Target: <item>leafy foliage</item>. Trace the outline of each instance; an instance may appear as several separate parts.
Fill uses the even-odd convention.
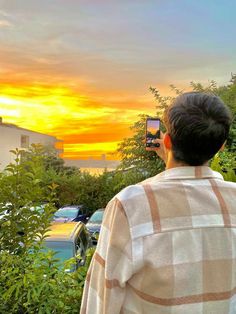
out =
[[[235,152],[236,150],[236,75],[232,73],[230,82],[227,85],[218,87],[215,81],[210,81],[208,86],[204,87],[202,84],[198,83],[191,82],[190,84],[193,90],[196,91],[212,93],[220,97],[223,101],[229,108],[231,110],[232,116],[232,123],[230,133],[227,142],[227,149],[230,151]]]
[[[78,313],[79,311],[84,283],[87,271],[93,253],[92,249],[87,255],[87,261],[85,266],[79,268],[76,272],[68,273],[64,271],[66,266],[62,269],[55,258],[53,252],[42,253],[36,248],[34,252],[17,255],[8,254],[6,251],[0,255],[0,261],[3,266],[1,270],[1,276],[0,289],[1,295],[0,312],[3,313],[47,313]]]
[[[132,177],[135,170],[137,171],[137,177],[136,184],[140,178],[144,179],[148,177],[153,176],[160,172],[164,170],[164,165],[163,161],[159,158],[155,152],[146,151],[144,143],[145,135],[145,129],[146,119],[149,115],[140,115],[138,121],[134,123],[131,129],[134,135],[132,137],[124,139],[121,143],[118,148],[118,152],[121,158],[121,162],[120,169],[126,171],[132,168],[134,169],[131,173]],[[162,119],[164,112],[174,98],[170,96],[161,96],[159,91],[155,87],[150,87],[150,90],[154,97],[157,103],[156,108],[157,109],[156,116]],[[177,94],[182,93],[178,89],[171,85],[171,89],[175,91]],[[165,131],[163,124],[160,130]],[[140,171],[142,175],[140,177]]]
[[[222,151],[224,152],[219,152],[219,153],[215,155],[211,162],[211,168],[216,171],[222,174],[222,175],[226,181],[236,182],[236,162],[235,153],[227,151]]]
[[[57,157],[55,151],[48,151],[48,148],[40,145],[33,145],[27,153],[23,151],[24,162],[20,163],[25,167],[29,164],[34,164],[34,172],[38,166],[37,172],[40,188],[42,191],[46,187],[54,185],[56,187],[54,191],[55,193],[55,203],[56,207],[60,207],[64,205],[73,204],[82,204],[87,208],[88,214],[92,214],[97,209],[106,205],[107,199],[105,196],[108,190],[106,188],[106,174],[99,176],[92,176],[91,174],[82,172],[77,168],[73,167],[65,167],[63,161]],[[35,162],[36,160],[40,160],[40,168]],[[39,197],[41,200],[46,201],[43,197]]]
[[[15,156],[15,163],[10,164],[6,169],[5,172],[0,174],[0,287],[0,313],[53,313],[78,313],[79,311],[85,277],[93,252],[92,250],[88,253],[86,265],[73,273],[69,273],[65,272],[67,265],[62,266],[55,257],[55,253],[51,251],[47,252],[42,251],[42,244],[50,225],[51,218],[55,209],[54,204],[56,200],[56,193],[57,185],[51,182],[49,186],[45,185],[42,179],[45,171],[45,165],[42,157],[40,157],[40,150],[36,146],[32,148],[32,155],[28,158],[22,158],[24,151],[17,150],[11,151]],[[41,207],[42,201],[47,202],[45,206]]]
[[[144,145],[145,131],[145,123],[147,116],[144,115],[140,116],[140,120],[135,123],[131,128],[134,132],[134,135],[132,137],[124,139],[120,145],[118,149],[118,153],[120,154],[122,159],[120,169],[123,170],[127,170],[131,168],[136,168],[139,172],[143,173],[144,177],[150,176],[154,175],[162,170],[164,165],[162,161],[158,157],[156,153],[152,152],[147,152]]]
[[[55,186],[51,185],[47,187],[41,187],[40,175],[42,171],[42,163],[38,156],[35,155],[31,160],[24,163],[20,162],[23,151],[17,149],[12,151],[15,156],[15,164],[11,164],[6,167],[5,173],[2,173],[0,179],[0,214],[7,210],[6,218],[0,219],[0,248],[14,254],[20,251],[26,251],[38,237],[43,238],[44,234],[47,230],[50,223],[50,217],[55,209],[53,205],[55,196]],[[38,206],[42,204],[42,201],[47,202],[41,215],[37,211]],[[19,247],[19,242],[22,245]]]
[[[120,169],[129,169],[131,168],[136,169],[137,173],[137,180],[141,177],[138,174],[140,170],[146,177],[154,175],[164,170],[164,165],[155,153],[151,152],[146,152],[143,142],[145,135],[145,121],[148,115],[142,115],[139,119],[131,128],[134,133],[132,137],[124,139],[118,148],[121,158],[121,164]],[[230,159],[235,162],[235,157],[230,154],[236,151],[236,75],[233,75],[228,85],[218,87],[215,81],[209,81],[208,85],[204,86],[200,83],[190,82],[190,88],[194,91],[212,93],[220,97],[231,110],[233,119],[231,128],[226,147],[227,149],[224,155],[221,155],[220,165],[221,169],[228,166],[225,163]],[[157,102],[156,109],[156,116],[162,118],[165,110],[173,101],[175,97],[183,93],[184,91],[179,89],[173,85],[170,85],[170,89],[172,93],[174,92],[175,96],[162,96],[157,88],[150,87],[150,90],[153,95],[156,102]],[[162,131],[164,131],[164,126],[162,126]]]
[[[37,156],[40,157],[42,163],[45,171],[52,170],[58,174],[68,174],[66,175],[79,174],[80,170],[76,167],[65,166],[65,163],[63,159],[59,157],[57,151],[54,147],[48,146],[44,146],[40,144],[32,144],[28,151],[24,151],[22,157],[23,161],[29,161],[33,159]]]

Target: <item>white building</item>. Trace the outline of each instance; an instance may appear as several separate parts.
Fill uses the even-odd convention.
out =
[[[22,149],[27,149],[32,144],[37,144],[39,143],[45,146],[55,147],[56,143],[62,143],[62,141],[57,139],[56,137],[33,131],[22,128],[12,124],[3,123],[1,116],[0,119],[0,171],[4,169],[8,164],[14,160],[14,155],[9,151],[17,148]],[[62,145],[60,145],[61,150],[57,148],[58,154],[63,152]]]

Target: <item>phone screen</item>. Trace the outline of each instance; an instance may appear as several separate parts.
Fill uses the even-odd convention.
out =
[[[153,143],[153,140],[160,138],[160,120],[156,118],[147,118],[146,123],[146,147],[158,147],[160,146],[159,143]]]

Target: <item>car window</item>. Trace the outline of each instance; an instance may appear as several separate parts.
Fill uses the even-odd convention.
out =
[[[52,250],[56,252],[55,257],[59,259],[63,262],[73,257],[74,255],[74,247],[72,242],[66,241],[45,241],[43,249],[43,251]]]
[[[70,218],[76,218],[78,213],[78,209],[77,208],[73,208],[65,207],[64,208],[60,208],[54,215],[55,217]]]
[[[89,220],[89,222],[96,223],[102,223],[103,215],[104,215],[104,211],[96,211],[96,213],[95,211]]]

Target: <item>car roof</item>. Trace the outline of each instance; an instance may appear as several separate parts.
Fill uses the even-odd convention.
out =
[[[101,211],[105,211],[105,208],[101,208],[99,209],[98,209],[94,212]]]
[[[61,207],[60,206],[60,210],[62,208],[81,208],[84,206],[82,205],[65,205]]]
[[[66,223],[54,223],[50,226],[50,230],[46,233],[47,236],[45,240],[48,241],[70,241],[72,242],[77,235],[81,230],[83,227],[84,229],[84,224],[81,222],[70,222]]]

